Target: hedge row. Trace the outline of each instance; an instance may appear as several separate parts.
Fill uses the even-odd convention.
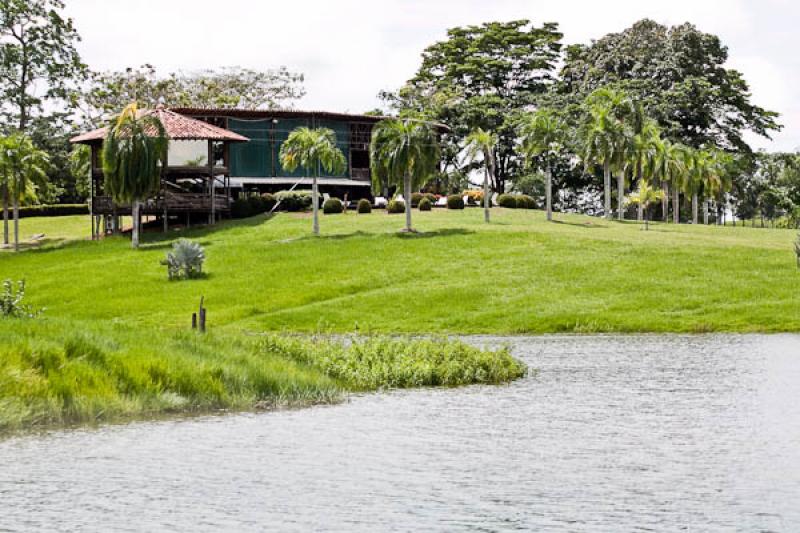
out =
[[[19,214],[20,218],[33,217],[51,217],[75,215],[89,215],[89,208],[87,204],[56,204],[54,205],[44,205],[24,206],[19,208]]]

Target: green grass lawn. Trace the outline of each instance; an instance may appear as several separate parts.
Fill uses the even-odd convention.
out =
[[[91,243],[87,216],[23,220],[26,231],[58,236],[58,245],[0,255],[0,279],[27,280],[27,303],[47,309],[41,317],[30,320],[0,319],[0,429],[180,410],[302,404],[335,400],[343,390],[370,390],[383,387],[508,381],[524,372],[506,353],[484,354],[446,343],[414,344],[410,352],[386,339],[355,351],[314,341],[261,341],[264,332],[389,333],[428,334],[598,332],[800,331],[800,278],[793,250],[794,231],[764,229],[653,224],[648,232],[635,223],[621,223],[574,215],[556,215],[557,223],[547,223],[540,211],[494,209],[490,226],[483,223],[481,210],[414,212],[418,234],[399,234],[404,218],[383,213],[322,216],[322,237],[311,237],[309,214],[262,216],[184,232],[148,233],[140,250],[134,251],[123,236]],[[202,242],[207,254],[205,278],[171,283],[161,261],[174,239],[185,236]],[[205,296],[210,333],[202,337],[189,332],[191,315]]]
[[[288,214],[225,223],[212,230],[196,229],[185,234],[207,247],[206,279],[168,283],[165,268],[159,265],[172,239],[184,233],[148,234],[141,251],[130,250],[126,238],[114,238],[99,242],[72,242],[59,248],[0,255],[0,278],[27,279],[29,302],[47,309],[47,317],[120,323],[157,328],[186,328],[201,295],[205,297],[211,329],[229,331],[300,331],[446,333],[800,331],[800,279],[792,247],[795,231],[654,224],[645,232],[635,223],[620,223],[574,215],[557,215],[558,223],[547,223],[540,211],[494,209],[493,224],[484,225],[479,208],[460,211],[414,212],[418,235],[397,234],[402,218],[383,213],[322,216],[322,237],[311,238],[309,216]],[[75,225],[78,238],[87,227],[69,217],[29,223],[54,226],[52,233]]]

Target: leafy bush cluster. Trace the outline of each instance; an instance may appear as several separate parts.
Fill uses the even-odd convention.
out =
[[[36,310],[29,306],[23,303],[25,295],[25,280],[18,281],[16,290],[11,280],[5,279],[2,285],[2,292],[0,295],[0,317],[7,318],[34,318],[41,313],[41,310]]]
[[[89,208],[87,204],[55,204],[53,205],[41,205],[23,206],[19,208],[19,218],[32,217],[51,217],[75,215],[89,215]]]
[[[174,243],[171,251],[167,253],[166,259],[161,262],[161,264],[167,266],[169,279],[172,280],[196,278],[202,276],[202,267],[205,260],[205,253],[203,247],[198,243],[185,239],[181,239]]]
[[[252,194],[248,196],[242,196],[235,200],[231,205],[231,216],[234,218],[246,218],[270,211],[276,205],[276,200],[274,196],[268,193],[262,194]]]
[[[459,194],[454,194],[447,197],[447,208],[450,209],[456,209],[454,210],[464,209],[465,207],[463,196]]]
[[[416,192],[411,195],[411,207],[414,208],[418,207],[419,203],[425,196],[424,194],[419,192]]]
[[[357,213],[364,214],[371,213],[372,207],[370,201],[362,198],[358,201],[357,208]]]
[[[323,212],[326,214],[341,214],[344,210],[344,205],[342,201],[335,197],[331,197],[323,203]]]
[[[304,211],[312,208],[312,191],[308,190],[295,190],[293,191],[279,191],[275,196],[276,200],[280,202],[279,209],[280,209],[292,212]],[[322,198],[320,194],[320,202]]]
[[[418,207],[420,211],[431,211],[432,207],[432,203],[431,202],[427,197],[423,197],[420,201],[418,205]]]
[[[523,363],[513,358],[507,349],[492,351],[479,349],[462,342],[443,338],[430,339],[398,338],[382,336],[354,338],[347,341],[322,337],[315,338],[313,342],[284,336],[273,335],[264,339],[264,349],[270,353],[276,353],[319,369],[329,376],[342,381],[357,390],[372,390],[384,388],[401,388],[425,386],[456,386],[479,383],[494,384],[507,382],[525,375],[527,368]]]
[[[484,195],[482,190],[465,190],[462,195],[467,197],[467,204],[475,206],[482,205]]]
[[[391,200],[387,206],[387,213],[392,214],[396,214],[405,213],[405,202],[398,200]]]
[[[537,206],[535,199],[529,195],[519,194],[500,194],[497,200],[498,205],[501,207],[516,209],[535,209]]]

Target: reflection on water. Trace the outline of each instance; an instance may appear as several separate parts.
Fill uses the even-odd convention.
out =
[[[512,338],[515,353],[541,371],[509,386],[396,392],[356,397],[342,405],[304,410],[145,423],[24,436],[0,441],[0,529],[197,530],[505,530],[509,529],[592,530],[800,531],[800,336],[776,336],[668,336]],[[497,344],[507,339],[477,338],[474,343]]]

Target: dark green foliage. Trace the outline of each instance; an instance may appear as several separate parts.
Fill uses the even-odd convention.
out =
[[[341,214],[344,210],[344,206],[342,201],[337,198],[332,197],[325,201],[323,205],[323,210],[324,214]]]
[[[307,190],[295,190],[293,191],[281,191],[275,194],[275,198],[279,203],[278,208],[284,210],[292,212],[303,211],[310,209],[312,206],[312,192]]]
[[[455,209],[457,210],[465,208],[465,204],[462,195],[458,194],[454,194],[447,197],[447,209]]]
[[[231,214],[232,218],[237,219],[246,218],[251,216],[251,211],[250,204],[246,197],[239,197],[231,203]]]
[[[24,206],[19,208],[19,214],[20,218],[31,217],[52,217],[89,214],[89,209],[87,204],[56,204],[54,205],[42,205]]]
[[[35,310],[31,307],[23,303],[25,295],[25,280],[20,280],[15,291],[13,281],[7,279],[2,284],[2,293],[0,293],[0,318],[34,318],[43,311],[41,310]]]
[[[411,207],[414,208],[418,207],[420,201],[424,196],[422,193],[416,192],[411,194]]]
[[[270,211],[276,205],[276,200],[274,196],[268,193],[260,195],[258,194],[252,194],[245,196],[241,196],[232,202],[231,209],[231,217],[237,219],[250,217]]]
[[[249,205],[251,216],[258,214],[264,213],[267,209],[266,204],[264,200],[259,194],[253,194],[247,197],[247,201]]]
[[[364,214],[371,213],[372,207],[370,201],[362,198],[358,201],[357,208],[357,213]]]
[[[169,280],[190,279],[202,276],[202,267],[206,258],[204,249],[200,244],[186,239],[180,239],[174,243],[171,251],[167,253],[166,259],[161,262],[161,264],[167,266]]]
[[[273,209],[277,202],[275,196],[269,193],[262,193],[261,196],[262,202],[265,212]]]
[[[516,196],[511,194],[502,194],[497,197],[497,202],[500,207],[502,207],[514,209],[518,207],[517,202]]]
[[[458,386],[477,383],[494,384],[504,383],[524,376],[528,370],[525,365],[512,357],[508,350],[486,351],[470,346],[465,343],[444,338],[432,339],[380,337],[353,338],[348,341],[316,337],[311,345],[305,340],[273,335],[263,340],[266,353],[275,353],[319,369],[329,376],[339,380],[358,390],[368,390],[430,386]]]
[[[418,207],[420,211],[431,211],[432,208],[432,204],[428,198],[425,197],[420,200]]]
[[[517,208],[522,209],[534,209],[537,207],[535,199],[533,197],[526,195],[516,195],[515,199],[517,206]]]
[[[398,200],[391,200],[387,206],[387,213],[392,214],[398,214],[405,213],[405,202]]]
[[[437,199],[437,197],[435,194],[431,193],[424,193],[424,197],[429,200],[429,201],[432,205],[436,203]]]

